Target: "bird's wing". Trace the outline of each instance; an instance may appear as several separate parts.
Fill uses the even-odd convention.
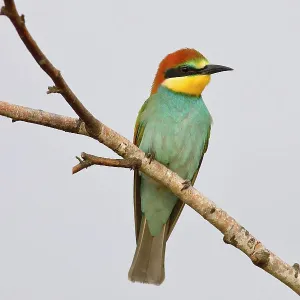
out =
[[[169,219],[169,230],[168,234],[167,239],[169,238],[175,226],[182,211],[185,204],[184,202],[183,202],[179,199],[173,209]],[[204,147],[200,158],[199,165],[193,176],[191,180],[193,186],[196,179],[203,160],[204,154],[206,153],[208,146],[210,135],[210,126],[208,132],[206,139]]]
[[[140,191],[140,183],[141,177],[139,173],[139,170],[135,170],[134,173],[134,208],[135,226],[136,240],[138,240],[139,233],[141,221],[142,219],[141,202]],[[147,99],[141,108],[138,115],[135,126],[134,133],[133,143],[139,147],[140,144],[142,139],[145,127],[145,122],[143,122],[142,118],[142,114],[143,112],[146,108],[150,98],[148,99]]]

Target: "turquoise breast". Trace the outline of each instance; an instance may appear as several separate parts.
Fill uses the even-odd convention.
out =
[[[209,132],[212,121],[211,117],[201,97],[194,97],[173,92],[164,87],[160,87],[157,93],[151,96],[148,100],[147,106],[141,115],[141,122],[145,127],[142,139],[139,147],[145,152],[155,154],[155,159],[165,165],[185,179],[191,180],[194,174],[197,169],[205,147],[205,143]],[[141,197],[142,211],[147,219],[150,231],[153,236],[159,234],[163,226],[167,221],[178,199],[169,191],[146,176],[142,174],[141,185]]]

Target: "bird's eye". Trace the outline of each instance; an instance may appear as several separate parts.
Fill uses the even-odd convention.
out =
[[[180,69],[183,73],[185,73],[189,72],[190,68],[187,66],[181,66]]]

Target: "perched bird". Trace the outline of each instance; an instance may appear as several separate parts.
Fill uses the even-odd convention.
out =
[[[194,49],[184,48],[166,56],[161,62],[152,86],[151,94],[140,110],[137,118],[134,135],[134,143],[142,150],[149,155],[150,163],[153,158],[184,178],[183,189],[187,188],[195,182],[204,154],[207,149],[212,121],[211,116],[202,99],[201,94],[210,80],[210,74],[231,70],[231,68],[218,65],[211,65],[203,55]],[[184,207],[184,203],[166,188],[137,170],[134,175],[134,195],[135,229],[137,245],[133,261],[128,276],[130,281],[160,285],[165,277],[164,263],[166,243]]]

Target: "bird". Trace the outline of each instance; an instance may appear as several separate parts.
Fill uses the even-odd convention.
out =
[[[202,98],[202,92],[209,83],[212,74],[234,69],[225,66],[210,64],[206,58],[197,50],[190,48],[183,48],[167,55],[160,63],[152,85],[150,96],[144,103],[139,111],[135,126],[133,142],[143,151],[149,159],[149,164],[154,159],[167,167],[185,179],[182,183],[182,190],[187,189],[194,184],[205,153],[207,149],[212,123],[212,118]],[[181,200],[165,187],[139,171],[134,169],[134,205],[136,248],[134,257],[128,275],[129,281],[159,285],[165,280],[165,257],[166,243],[182,211],[184,204]]]

